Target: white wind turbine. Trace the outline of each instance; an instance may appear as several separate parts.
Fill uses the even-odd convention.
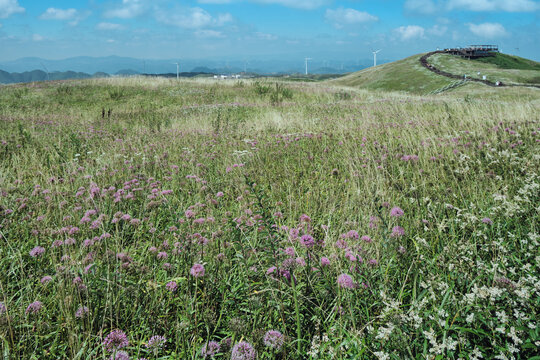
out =
[[[372,51],[374,58],[374,67],[377,66],[377,53],[381,51],[381,49],[374,51]]]
[[[177,70],[177,80],[179,80],[179,68],[180,64],[177,62],[172,64],[176,64]]]
[[[308,61],[313,59],[311,58],[306,57],[305,60],[305,75],[308,75]]]

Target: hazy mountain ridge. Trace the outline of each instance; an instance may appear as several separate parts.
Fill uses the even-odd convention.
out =
[[[99,72],[114,74],[127,69],[138,73],[155,74],[176,72],[176,63],[180,63],[180,72],[234,73],[245,72],[261,74],[294,73],[303,73],[305,69],[304,59],[288,60],[227,60],[195,59],[185,60],[165,59],[161,60],[153,59],[140,59],[116,56],[96,57],[81,56],[58,60],[50,60],[37,57],[28,57],[10,61],[0,61],[0,69],[7,72],[27,72],[37,69],[47,72],[63,72],[67,71],[82,72],[89,74]],[[344,73],[357,71],[372,65],[372,59],[361,59],[353,61],[330,61],[319,59],[310,61],[308,68],[309,73]],[[385,63],[383,59],[380,63]]]
[[[37,81],[54,80],[81,79],[96,77],[106,77],[111,75],[103,73],[96,73],[92,75],[86,73],[80,72],[71,71],[59,72],[54,72],[48,73],[44,71],[40,70],[36,70],[19,73],[16,72],[12,73],[0,70],[0,83],[4,84],[19,83],[24,83]]]

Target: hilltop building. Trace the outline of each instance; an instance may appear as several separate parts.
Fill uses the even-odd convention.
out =
[[[495,56],[495,54],[499,52],[498,45],[469,45],[468,47],[462,48],[461,47],[455,48],[444,49],[443,53],[448,53],[454,55],[460,56],[463,58],[473,59],[483,57]]]

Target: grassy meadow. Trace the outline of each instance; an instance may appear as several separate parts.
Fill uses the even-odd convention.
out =
[[[150,79],[136,77],[0,86],[0,354],[5,359],[539,359],[540,345],[539,207],[540,201],[540,94],[537,89],[514,88],[491,89],[475,83],[435,97],[361,89],[325,82],[234,81]],[[470,85],[479,87],[478,92],[466,92]],[[444,77],[433,88],[444,86]]]

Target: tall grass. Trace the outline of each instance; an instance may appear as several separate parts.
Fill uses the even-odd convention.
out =
[[[43,83],[23,91],[5,86],[0,94],[0,330],[2,352],[6,358],[69,359],[147,358],[152,359],[228,358],[290,359],[409,358],[428,359],[530,358],[538,354],[540,290],[538,286],[539,103],[511,99],[504,103],[452,97],[420,97],[363,91],[309,83],[249,83],[147,79],[70,81],[69,91]],[[259,89],[266,86],[282,95],[277,102]],[[102,108],[112,109],[111,118],[101,118]]]

